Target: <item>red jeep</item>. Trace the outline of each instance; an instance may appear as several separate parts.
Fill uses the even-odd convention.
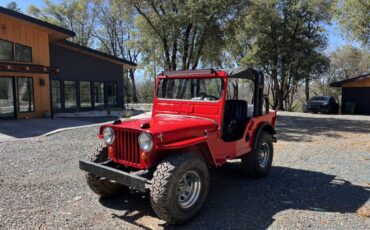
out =
[[[258,178],[266,176],[270,172],[273,156],[273,142],[276,141],[274,127],[277,114],[273,111],[269,113],[268,98],[263,96],[264,80],[262,73],[250,68],[240,68],[229,71],[208,69],[204,70],[176,71],[165,71],[157,77],[156,82],[154,103],[151,117],[124,121],[119,120],[101,127],[98,137],[104,140],[104,145],[99,146],[88,161],[81,160],[79,164],[81,169],[87,172],[86,177],[87,183],[92,190],[99,195],[105,197],[114,194],[127,192],[131,189],[145,192],[149,191],[151,204],[156,214],[162,219],[171,224],[183,223],[193,217],[203,205],[207,196],[209,185],[209,167],[219,167],[226,163],[228,159],[241,159],[241,172],[251,177]],[[240,100],[245,97],[250,99]]]

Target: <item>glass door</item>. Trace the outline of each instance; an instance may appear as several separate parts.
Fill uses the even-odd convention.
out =
[[[14,118],[15,116],[15,110],[14,83],[14,79],[11,77],[0,77],[0,118]]]

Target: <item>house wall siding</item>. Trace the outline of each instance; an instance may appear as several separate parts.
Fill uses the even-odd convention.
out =
[[[123,108],[123,69],[122,65],[117,64],[98,58],[92,56],[57,44],[50,44],[51,65],[56,67],[60,67],[60,72],[58,75],[52,76],[52,80],[59,80],[88,81],[92,82],[96,81],[103,82],[117,82],[117,106]]]
[[[19,62],[22,64],[33,64],[46,66],[50,66],[49,45],[49,37],[48,33],[30,25],[20,20],[0,14],[0,25],[6,29],[0,29],[0,39],[6,40],[15,43],[28,46],[32,48],[32,63],[24,62]],[[34,95],[34,103],[35,111],[33,112],[22,113],[18,112],[18,102],[16,99],[16,116],[18,119],[42,117],[42,113],[50,113],[50,99],[49,94],[50,90],[49,85],[49,75],[47,74],[19,73],[15,72],[0,72],[0,77],[13,77],[15,80],[15,92],[16,98],[18,97],[17,86],[17,77],[32,77],[34,87],[33,91]],[[39,83],[41,78],[45,83],[42,87]],[[12,61],[13,64],[18,62]]]
[[[344,107],[347,102],[351,102],[355,104],[355,109],[354,113],[360,115],[370,115],[370,102],[369,98],[370,92],[370,87],[343,87],[342,90],[342,107],[343,105]]]
[[[4,31],[0,30],[0,39],[8,40],[9,41],[32,47],[32,64],[36,64],[40,65],[49,66],[50,65],[49,48],[49,38],[47,33],[26,24],[21,21],[15,19],[4,15],[0,15],[0,25],[4,25],[6,29]]]

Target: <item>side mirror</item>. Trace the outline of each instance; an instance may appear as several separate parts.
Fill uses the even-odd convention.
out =
[[[266,95],[264,95],[264,99],[263,110],[264,115],[265,114],[269,113],[269,97]]]

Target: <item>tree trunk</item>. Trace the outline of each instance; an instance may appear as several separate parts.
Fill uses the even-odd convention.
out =
[[[278,97],[278,101],[277,110],[285,111],[284,104],[286,88],[286,73],[285,62],[284,57],[282,57],[280,70],[281,72],[281,79],[279,88],[277,96]]]
[[[272,88],[273,94],[272,92],[273,98],[273,104],[272,108],[276,110],[278,106],[278,99],[279,89],[279,85],[277,77],[278,73],[277,66],[277,57],[273,60],[273,64],[271,74],[272,82],[273,80]]]
[[[130,103],[131,101],[131,100],[129,92],[129,86],[128,71],[124,73],[123,79],[123,83],[124,97],[124,103]]]
[[[130,69],[129,72],[129,76],[131,80],[132,84],[132,100],[134,103],[138,103],[139,101],[137,95],[136,86],[134,73],[135,71],[134,69]]]
[[[283,94],[284,94],[282,89],[278,89],[277,96],[277,110],[285,111],[283,110],[285,110],[284,107],[284,98]]]
[[[309,101],[310,92],[309,85],[310,80],[308,74],[305,78],[305,93],[306,101]]]

